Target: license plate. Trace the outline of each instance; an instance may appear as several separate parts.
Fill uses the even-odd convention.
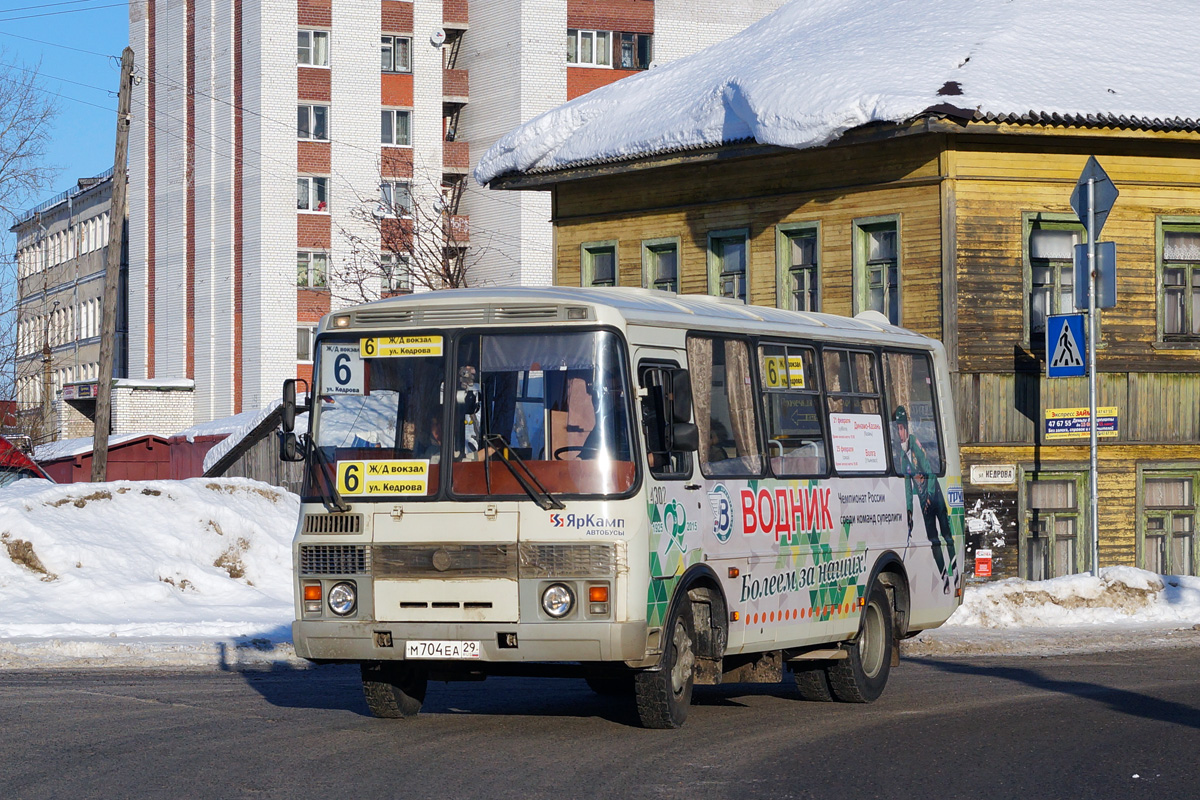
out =
[[[480,641],[433,641],[411,640],[406,642],[405,657],[409,659],[479,659],[481,655]]]

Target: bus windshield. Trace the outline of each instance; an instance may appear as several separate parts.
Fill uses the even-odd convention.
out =
[[[452,491],[457,495],[516,495],[524,493],[508,471],[491,466],[496,441],[504,441],[549,493],[614,495],[629,491],[635,483],[635,469],[630,422],[630,401],[623,350],[616,335],[606,331],[570,333],[517,333],[468,335],[459,339],[456,368],[457,388],[452,419],[454,441]]]
[[[590,331],[574,333],[465,333],[456,339],[430,334],[324,341],[319,349],[312,426],[314,453],[303,492],[306,497],[325,497],[333,485],[346,498],[407,496],[411,499],[438,496],[449,466],[452,493],[457,496],[526,496],[526,491],[499,460],[500,444],[525,463],[533,477],[551,494],[612,496],[631,491],[636,476],[627,372],[623,347],[616,333]]]

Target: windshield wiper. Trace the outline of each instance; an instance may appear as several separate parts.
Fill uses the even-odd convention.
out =
[[[482,437],[485,445],[494,449],[500,460],[527,494],[532,499],[544,510],[565,508],[564,504],[548,492],[533,474],[501,434],[486,434]],[[485,459],[485,465],[491,459]]]
[[[329,512],[345,512],[351,509],[345,502],[336,488],[336,469],[330,462],[319,446],[310,440],[307,443],[307,454],[309,458],[305,462],[310,470],[315,469],[310,462],[314,459],[320,462],[320,467],[315,470],[323,476],[329,491],[328,495],[322,494],[320,498],[323,505]],[[330,468],[327,472],[325,468]],[[319,485],[319,481],[314,482]]]

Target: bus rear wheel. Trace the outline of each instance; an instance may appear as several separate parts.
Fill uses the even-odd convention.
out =
[[[800,698],[807,701],[824,702],[832,702],[834,698],[825,666],[819,663],[803,666],[792,665],[794,679]]]
[[[656,729],[680,728],[686,719],[692,698],[695,666],[695,634],[690,600],[685,595],[677,605],[664,631],[666,635],[661,665],[655,670],[636,673],[634,683],[634,690],[639,718],[644,727]]]
[[[382,718],[404,718],[416,716],[421,709],[427,688],[427,673],[424,668],[404,662],[363,662],[360,666],[365,699],[372,715]]]
[[[877,582],[872,586],[862,613],[859,630],[855,641],[850,644],[846,658],[832,662],[826,669],[831,691],[836,699],[843,702],[860,703],[872,702],[882,694],[890,673],[894,618],[887,591]]]

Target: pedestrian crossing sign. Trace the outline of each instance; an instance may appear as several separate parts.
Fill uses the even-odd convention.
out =
[[[1052,378],[1057,377],[1078,377],[1086,375],[1086,344],[1082,314],[1048,316],[1046,349],[1047,359],[1047,376]]]

